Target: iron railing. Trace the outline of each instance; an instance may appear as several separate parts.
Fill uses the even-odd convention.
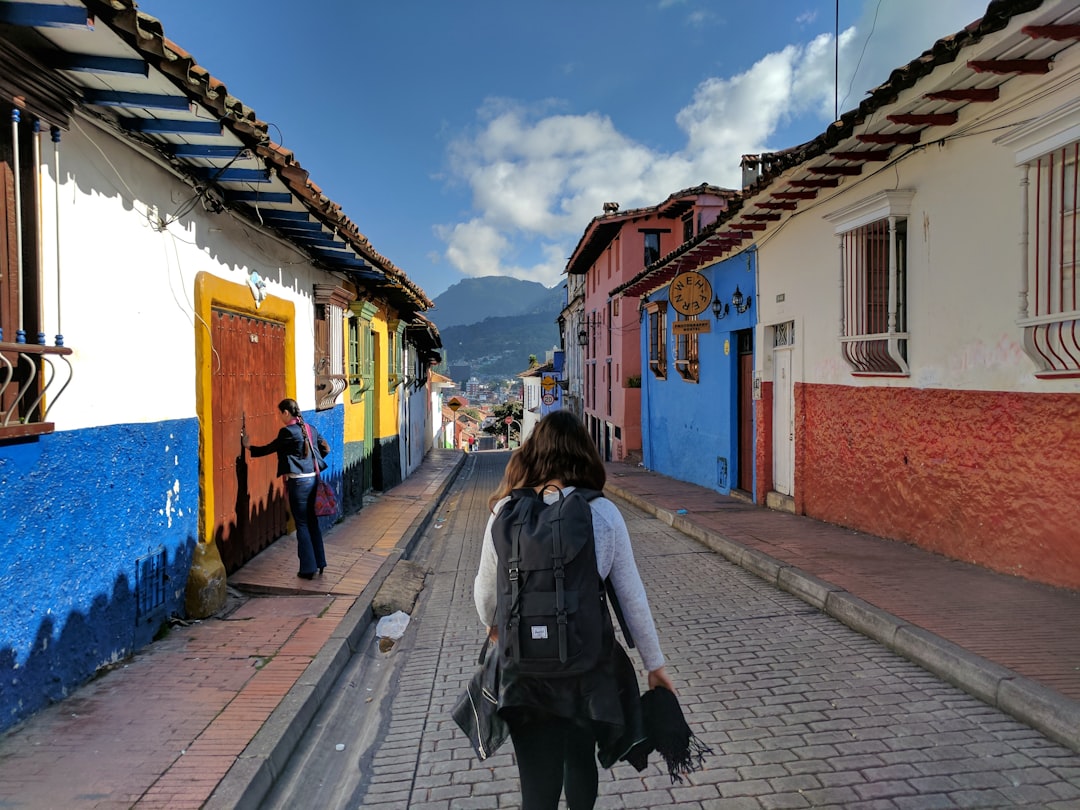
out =
[[[0,439],[17,438],[52,433],[55,425],[47,421],[49,412],[71,381],[74,369],[68,357],[73,352],[69,347],[0,342]],[[66,367],[66,375],[61,382],[57,377],[57,365],[60,360]]]

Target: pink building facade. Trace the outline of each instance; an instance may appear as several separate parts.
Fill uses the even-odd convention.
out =
[[[603,215],[594,218],[587,227],[567,265],[568,276],[584,276],[584,298],[581,329],[575,337],[577,350],[581,352],[583,419],[604,460],[617,461],[641,455],[641,368],[640,339],[641,308],[623,296],[612,296],[612,291],[695,236],[725,211],[736,192],[705,184],[674,193],[659,205],[620,212],[616,203],[605,203]]]

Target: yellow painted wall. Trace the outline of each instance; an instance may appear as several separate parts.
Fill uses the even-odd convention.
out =
[[[374,343],[374,390],[365,392],[361,400],[353,403],[347,391],[344,396],[345,410],[345,431],[344,438],[347,443],[363,441],[366,434],[364,419],[366,398],[374,397],[375,423],[371,434],[375,440],[395,436],[398,431],[399,388],[395,387],[391,393],[388,378],[390,360],[387,354],[390,346],[390,322],[396,318],[396,313],[389,311],[384,302],[377,302],[375,311],[370,320],[370,327],[375,336]],[[348,342],[348,328],[344,332],[344,341]],[[344,356],[348,357],[348,348],[346,344]]]
[[[195,279],[195,310],[197,315],[195,327],[196,367],[196,411],[200,426],[199,515],[200,541],[204,543],[213,536],[214,505],[213,474],[212,386],[215,364],[209,326],[212,321],[212,310],[215,306],[252,317],[281,322],[285,329],[285,373],[286,389],[290,396],[296,396],[295,305],[290,301],[270,295],[256,309],[249,286],[227,281],[205,272],[199,272]]]
[[[380,306],[379,310],[372,320],[372,328],[375,332],[377,349],[375,369],[376,421],[374,435],[377,440],[395,436],[398,431],[398,390],[396,386],[391,394],[388,380],[389,358],[387,353],[390,346],[389,331],[390,314],[385,306]]]

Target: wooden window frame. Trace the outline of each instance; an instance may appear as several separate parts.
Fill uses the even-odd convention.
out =
[[[650,370],[656,379],[663,380],[667,379],[667,301],[658,301],[645,304],[644,309],[648,329],[647,334],[648,362]]]
[[[699,335],[695,333],[675,333],[675,354],[674,363],[676,371],[684,381],[697,384],[700,379]],[[699,316],[687,316],[677,313],[676,322],[699,321]]]
[[[314,314],[315,396],[317,410],[327,410],[334,407],[339,396],[349,385],[346,369],[345,345],[346,339],[344,326],[345,314],[355,297],[349,290],[335,284],[315,284],[313,298]]]

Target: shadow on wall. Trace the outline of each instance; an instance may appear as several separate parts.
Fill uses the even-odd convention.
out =
[[[215,505],[216,520],[228,520],[214,529],[214,541],[227,574],[232,574],[275,542],[296,529],[291,517],[284,481],[276,475],[276,459],[274,455],[252,458],[237,440],[233,458],[234,482],[224,482],[224,497],[232,499],[231,511],[224,516]],[[327,458],[328,466],[321,478],[334,488],[339,506],[338,515],[319,519],[325,531],[345,514],[358,510],[363,500],[354,504],[344,496],[348,480],[339,470],[342,462],[333,446]],[[330,415],[307,414],[304,419],[314,425],[324,437],[341,435],[343,409],[338,408]],[[251,492],[251,487],[265,487],[259,492]]]
[[[271,545],[296,530],[291,518],[286,495],[274,486],[269,486],[264,497],[258,498],[252,507],[243,488],[237,496],[236,513],[238,519],[225,526],[218,526],[215,532],[215,542],[227,574],[232,574]],[[320,524],[324,532],[342,518],[343,484],[340,476],[331,476],[324,473],[322,478],[333,487],[338,499],[339,515],[320,518]],[[347,502],[345,512],[358,511],[362,503],[356,503],[353,510]]]
[[[75,611],[68,615],[58,636],[55,616],[47,615],[40,623],[29,657],[21,665],[14,650],[10,645],[0,650],[0,733],[49,705],[66,699],[73,691],[99,674],[118,664],[157,638],[171,616],[182,612],[187,579],[196,539],[189,536],[172,561],[162,559],[160,570],[152,559],[137,572],[134,587],[125,573],[116,577],[111,595],[100,594],[94,598],[88,612]]]

